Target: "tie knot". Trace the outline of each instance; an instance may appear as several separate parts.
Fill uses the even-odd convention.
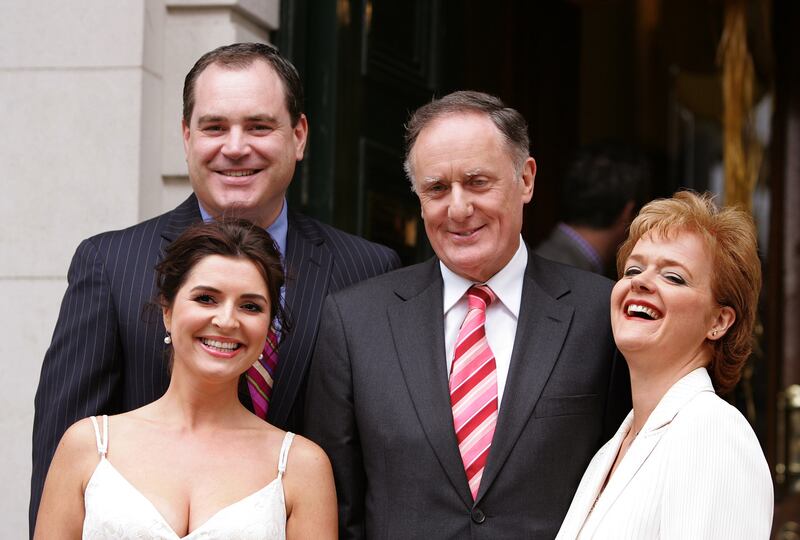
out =
[[[474,285],[468,289],[467,293],[468,295],[468,309],[479,309],[484,310],[495,300],[496,296],[489,286],[485,285]]]

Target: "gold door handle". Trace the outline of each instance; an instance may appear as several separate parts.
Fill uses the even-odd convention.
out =
[[[777,481],[784,484],[788,493],[800,494],[800,385],[796,384],[787,387],[783,394],[783,399],[779,400],[780,405],[779,409],[780,421],[778,432],[779,438],[779,454],[776,466]]]

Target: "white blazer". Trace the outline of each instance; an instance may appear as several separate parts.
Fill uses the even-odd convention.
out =
[[[633,412],[629,414],[613,438],[598,451],[584,474],[556,540],[593,539],[731,539],[754,540],[770,538],[774,498],[770,471],[754,432],[739,411],[716,395],[707,371],[700,368],[683,377],[666,392],[633,442],[600,496],[599,492],[614,462],[621,444],[632,424]]]

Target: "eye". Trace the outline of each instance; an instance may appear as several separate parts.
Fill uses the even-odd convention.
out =
[[[473,187],[480,188],[485,187],[489,183],[487,179],[482,177],[477,177],[479,178],[474,178],[470,180],[469,185]]]
[[[637,275],[641,273],[641,269],[639,267],[635,266],[631,266],[627,268],[626,268],[624,272],[623,276],[627,277],[631,277]]]
[[[664,275],[664,277],[669,281],[675,284],[683,285],[687,282],[679,275],[674,273],[669,273]]]
[[[447,186],[442,183],[438,182],[433,184],[428,185],[426,192],[434,194],[439,194],[443,193],[447,190]]]
[[[211,295],[207,294],[199,294],[193,298],[194,301],[201,304],[210,304],[215,303],[215,300]]]
[[[254,313],[260,313],[264,312],[264,308],[260,305],[256,303],[250,302],[244,304],[240,307],[245,310]]]
[[[256,132],[263,133],[267,132],[272,131],[273,128],[271,126],[263,124],[258,124],[251,126],[251,130]]]
[[[213,125],[207,125],[202,127],[201,129],[204,133],[215,134],[220,133],[224,131],[224,127],[220,125],[215,125],[211,124]]]

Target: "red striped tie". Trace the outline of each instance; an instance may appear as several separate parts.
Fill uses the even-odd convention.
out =
[[[468,290],[468,311],[457,338],[450,378],[450,395],[457,440],[473,499],[476,498],[494,433],[498,410],[496,368],[495,359],[487,341],[485,331],[486,309],[496,297],[487,285],[476,285]]]
[[[275,371],[278,362],[277,337],[275,332],[272,326],[270,326],[262,357],[251,366],[246,373],[246,377],[254,411],[256,415],[265,420],[269,406]]]

